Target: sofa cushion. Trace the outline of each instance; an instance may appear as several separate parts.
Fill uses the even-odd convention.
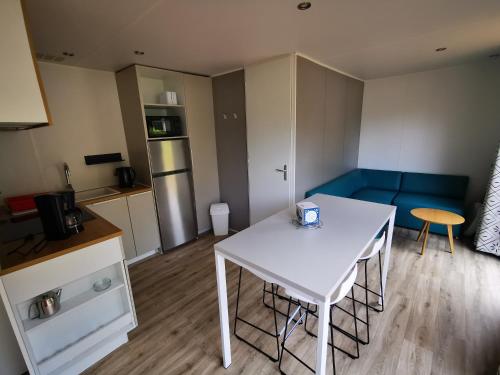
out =
[[[356,169],[322,185],[306,192],[305,197],[309,197],[317,193],[321,193],[343,197],[350,197],[354,192],[359,190],[365,186],[365,183],[361,174],[361,171]]]
[[[428,194],[457,199],[464,199],[466,193],[468,182],[468,176],[439,175],[437,174],[413,173],[404,172],[403,175],[400,190],[401,192],[412,193]]]
[[[378,203],[386,204],[390,205],[397,194],[398,191],[367,188],[363,188],[354,193],[351,197],[355,199]]]
[[[366,183],[366,187],[385,190],[394,190],[398,191],[400,188],[402,172],[394,171],[376,170],[370,169],[361,169],[362,176]]]
[[[416,229],[420,229],[422,225],[422,221],[414,217],[410,212],[414,208],[433,208],[451,211],[463,216],[464,214],[464,202],[458,199],[454,199],[424,194],[407,193],[399,192],[392,203],[397,206],[396,217],[396,225]],[[431,225],[430,231],[434,233],[447,234],[447,228],[443,225]],[[460,232],[460,226],[454,226],[453,231],[454,235],[458,235]]]

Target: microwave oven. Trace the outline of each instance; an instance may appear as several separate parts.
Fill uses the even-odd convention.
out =
[[[169,137],[173,137],[182,136],[182,131],[181,120],[179,116],[146,116],[146,120],[148,135],[149,138]]]

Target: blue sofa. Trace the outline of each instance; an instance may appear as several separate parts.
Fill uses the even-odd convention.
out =
[[[465,176],[460,176],[406,172],[364,169],[356,169],[337,178],[306,192],[305,197],[320,193],[392,205],[397,206],[395,225],[418,230],[422,227],[422,221],[412,216],[410,212],[413,208],[424,207],[441,209],[451,211],[464,216],[465,206],[464,202],[469,178]],[[430,232],[447,235],[447,228],[442,225],[431,225]],[[461,226],[453,226],[453,232],[456,237],[460,234]]]

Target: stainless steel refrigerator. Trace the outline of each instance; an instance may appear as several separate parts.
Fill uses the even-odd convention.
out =
[[[177,139],[173,140],[162,140],[148,141],[148,145],[150,157],[150,163],[160,229],[160,233],[163,251],[168,250],[187,242],[197,237],[197,226],[194,199],[190,151],[188,139]]]

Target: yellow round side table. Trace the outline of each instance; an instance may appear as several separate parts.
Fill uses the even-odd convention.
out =
[[[421,252],[421,255],[424,255],[426,246],[430,224],[437,224],[446,225],[448,230],[448,236],[450,245],[451,253],[454,254],[454,248],[452,226],[464,223],[465,219],[461,216],[455,213],[449,211],[430,208],[416,208],[411,210],[411,214],[424,222],[418,236],[417,240],[418,242],[424,233],[424,239]]]

